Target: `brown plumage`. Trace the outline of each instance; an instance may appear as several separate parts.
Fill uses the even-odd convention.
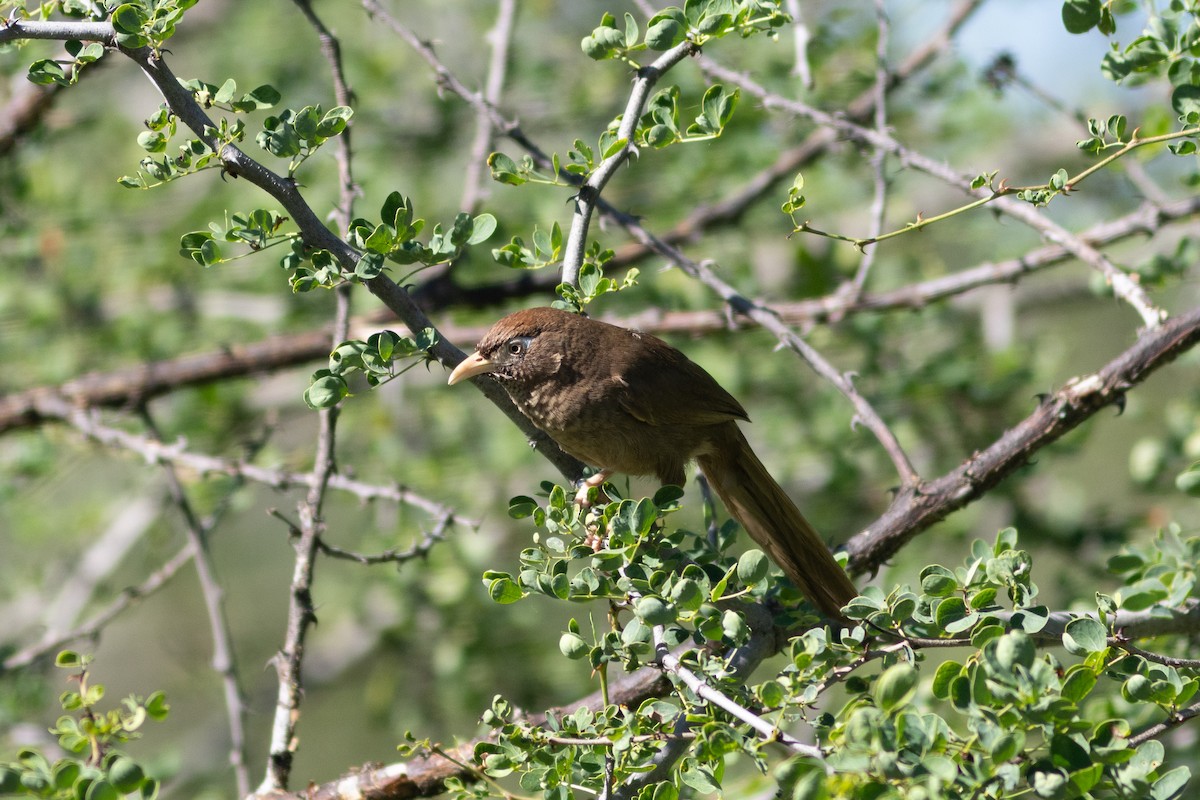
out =
[[[655,476],[665,484],[685,485],[685,465],[694,459],[732,515],[790,578],[824,613],[835,618],[857,591],[813,528],[763,466],[738,428],[737,420],[749,420],[744,408],[708,374],[675,348],[653,336],[548,308],[535,308],[511,314],[498,321],[480,341],[477,350],[450,373],[449,384],[487,372],[500,381],[519,409],[571,455],[603,471],[589,482],[595,486],[612,472]]]

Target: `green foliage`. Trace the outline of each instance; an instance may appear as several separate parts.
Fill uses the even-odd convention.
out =
[[[71,651],[62,651],[57,655],[56,666],[78,671],[70,677],[77,688],[60,695],[60,704],[64,713],[50,730],[63,750],[71,754],[52,761],[38,749],[22,748],[12,762],[0,762],[0,796],[24,796],[62,800],[117,800],[128,797],[150,800],[158,796],[159,785],[137,760],[115,748],[139,737],[146,720],[164,720],[170,710],[162,691],[145,698],[134,696],[126,697],[119,708],[101,711],[99,705],[104,695],[104,686],[88,682],[91,657]]]
[[[326,112],[318,104],[306,106],[298,110],[286,109],[279,114],[266,117],[262,129],[256,136],[255,142],[264,150],[276,157],[289,160],[287,176],[294,176],[299,167],[327,141],[343,132],[353,114],[353,110],[344,106],[337,106]],[[226,102],[232,97],[231,92]]]
[[[180,254],[205,267],[229,261],[243,256],[228,257],[223,254],[218,241],[242,244],[249,248],[247,254],[256,252],[276,244],[292,241],[297,237],[294,233],[277,233],[286,219],[280,214],[264,209],[258,209],[248,214],[234,213],[226,218],[224,226],[210,223],[210,231],[194,231],[183,235],[180,240]]]
[[[604,13],[600,25],[581,41],[581,50],[595,61],[613,58],[629,61],[633,54],[643,50],[666,51],[687,40],[699,46],[734,33],[747,37],[760,32],[774,32],[789,20],[778,1],[762,0],[688,0],[682,8],[670,6],[656,13],[646,24],[644,39],[639,42],[640,28],[631,14],[626,13],[620,29],[613,14]]]
[[[561,298],[551,303],[555,307],[577,313],[583,311],[587,305],[603,295],[621,291],[636,286],[640,271],[636,268],[629,268],[620,282],[604,275],[605,266],[615,256],[612,250],[602,249],[598,242],[593,241],[584,256],[584,262],[580,268],[577,284],[560,283],[556,290]]]
[[[373,388],[388,382],[417,364],[427,362],[430,358],[428,351],[436,344],[437,338],[433,329],[428,328],[415,337],[405,337],[388,330],[373,334],[365,341],[353,340],[340,343],[330,355],[328,368],[316,370],[304,395],[305,403],[314,410],[333,407],[352,393],[347,379],[360,372],[369,387]],[[403,369],[397,370],[398,361],[417,359]]]
[[[877,798],[890,789],[900,796],[956,798],[1180,797],[1191,773],[1187,766],[1169,767],[1157,740],[1131,744],[1127,720],[1093,718],[1100,708],[1116,711],[1101,684],[1114,685],[1127,704],[1156,706],[1166,719],[1187,705],[1200,687],[1200,669],[1163,664],[1121,649],[1116,610],[1187,608],[1200,540],[1169,536],[1155,547],[1113,559],[1135,588],[1147,581],[1164,591],[1098,598],[1096,612],[1071,618],[1058,637],[1071,661],[1046,651],[1048,614],[1031,579],[1033,562],[1009,527],[991,544],[975,540],[968,561],[957,567],[927,566],[918,592],[900,586],[887,595],[871,586],[845,610],[856,626],[845,630],[796,627],[805,617],[778,611],[774,624],[794,632],[782,670],[747,685],[732,667],[731,651],[750,640],[749,609],[775,596],[790,596],[759,550],[730,555],[733,529],[726,525],[714,543],[685,529],[670,529],[669,518],[679,510],[679,492],[668,486],[652,499],[620,499],[608,484],[609,503],[582,509],[562,486],[544,485],[544,502],[524,495],[510,500],[510,516],[531,521],[536,530],[516,573],[490,571],[483,578],[494,601],[505,604],[536,596],[555,602],[607,602],[606,629],[571,619],[559,640],[559,653],[600,675],[616,662],[631,668],[656,661],[655,647],[684,648],[683,665],[776,731],[803,725],[825,746],[824,759],[803,755],[774,767],[783,784],[801,797]],[[554,797],[568,786],[598,791],[608,782],[625,783],[649,769],[663,743],[684,737],[688,750],[665,783],[646,787],[645,794],[720,791],[731,756],[741,753],[765,773],[777,759],[766,741],[743,719],[693,693],[681,681],[669,697],[646,700],[637,709],[611,705],[548,718],[539,726],[521,720],[509,702],[497,696],[484,719],[495,739],[476,745],[475,760],[489,781],[516,775],[522,790]],[[938,641],[968,650],[964,657],[920,669]],[[846,700],[831,705],[829,695],[840,683]],[[923,700],[928,695],[942,702],[936,710]],[[455,796],[474,796],[465,786]]]

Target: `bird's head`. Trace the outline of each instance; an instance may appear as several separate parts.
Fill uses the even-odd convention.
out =
[[[535,382],[559,371],[564,353],[564,343],[568,333],[581,318],[567,312],[549,308],[535,308],[513,313],[499,320],[478,343],[477,350],[457,365],[448,378],[449,385],[486,373],[503,381],[524,382]]]

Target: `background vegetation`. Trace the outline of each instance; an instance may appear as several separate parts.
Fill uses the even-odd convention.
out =
[[[898,797],[1181,797],[1195,763],[1196,503],[1200,458],[1195,131],[1200,115],[1195,2],[690,2],[662,17],[664,5],[513,0],[384,3],[2,1],[0,119],[0,620],[0,794],[208,797],[287,791],[339,798],[339,774],[388,798],[443,792],[565,796]],[[570,547],[580,523],[541,482],[578,477],[544,442],[538,448],[475,390],[445,387],[445,368],[505,311],[555,301],[557,283],[582,269],[585,292],[601,269],[622,291],[595,294],[588,313],[661,333],[704,366],[749,409],[751,443],[808,516],[846,555],[866,598],[851,609],[857,633],[824,632],[689,485],[679,510],[670,496],[608,508],[614,555],[598,564]],[[630,102],[635,67],[677,54],[648,93],[678,87],[675,108],[659,95],[629,142],[608,131]],[[579,179],[601,174],[604,156],[617,160],[585,242],[615,251],[611,260],[570,250]],[[371,336],[386,328],[428,346],[427,324],[437,343],[393,364]],[[246,127],[237,156],[194,122],[199,111]],[[601,589],[551,586],[555,569],[609,575]],[[427,227],[403,243],[396,191]],[[649,667],[657,640],[705,644]],[[191,175],[138,162],[177,157],[191,139]],[[538,514],[510,518],[511,497],[533,497]],[[541,270],[506,266],[522,243]],[[684,745],[645,778],[665,740]],[[742,705],[750,720],[716,706],[713,692]],[[659,487],[617,484],[633,502]],[[623,635],[605,635],[615,606]]]

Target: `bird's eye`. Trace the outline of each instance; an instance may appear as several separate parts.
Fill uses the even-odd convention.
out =
[[[509,342],[507,347],[510,354],[515,356],[520,355],[525,351],[525,343],[519,340],[514,340]]]

